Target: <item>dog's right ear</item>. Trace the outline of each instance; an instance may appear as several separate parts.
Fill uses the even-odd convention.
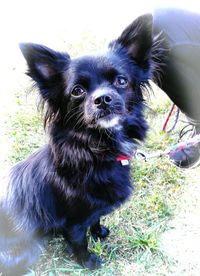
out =
[[[46,47],[38,44],[28,43],[21,43],[20,46],[21,51],[27,62],[28,66],[28,70],[27,74],[38,84],[40,88],[44,85],[48,83],[48,84],[66,70],[69,64],[70,60],[70,58],[68,54],[57,52]]]

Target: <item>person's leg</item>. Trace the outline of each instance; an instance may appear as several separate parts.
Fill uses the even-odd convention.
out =
[[[165,51],[161,63],[162,74],[156,81],[159,87],[161,88],[189,119],[194,130],[190,135],[193,136],[200,133],[200,15],[179,10],[168,10],[159,10],[154,16],[154,30],[155,34],[162,32],[163,41],[161,46],[170,50]],[[176,151],[173,155],[170,156],[171,160],[177,165],[184,168],[189,168],[198,162],[200,155],[199,144],[188,148]]]

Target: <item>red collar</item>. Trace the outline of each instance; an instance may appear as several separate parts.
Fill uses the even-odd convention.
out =
[[[117,157],[116,160],[116,161],[120,161],[123,166],[128,165],[129,165],[129,161],[131,158],[131,156],[121,155]]]

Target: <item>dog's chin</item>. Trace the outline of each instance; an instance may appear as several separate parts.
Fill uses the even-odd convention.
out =
[[[101,118],[100,118],[88,126],[91,128],[109,129],[112,128],[120,128],[121,122],[121,116],[116,114],[110,114],[106,116],[105,116]]]

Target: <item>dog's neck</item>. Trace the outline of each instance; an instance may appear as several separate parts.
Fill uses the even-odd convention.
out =
[[[52,127],[51,134],[51,138],[50,143],[54,156],[55,162],[58,167],[66,167],[80,168],[94,163],[94,160],[99,162],[116,161],[119,156],[126,156],[131,157],[135,149],[135,144],[132,139],[124,136],[123,128],[116,130],[94,130],[86,129],[83,131],[76,131],[72,129],[68,130],[68,129],[63,130],[63,129],[59,131],[60,135],[54,135],[54,130]],[[55,129],[57,130],[57,126]]]

